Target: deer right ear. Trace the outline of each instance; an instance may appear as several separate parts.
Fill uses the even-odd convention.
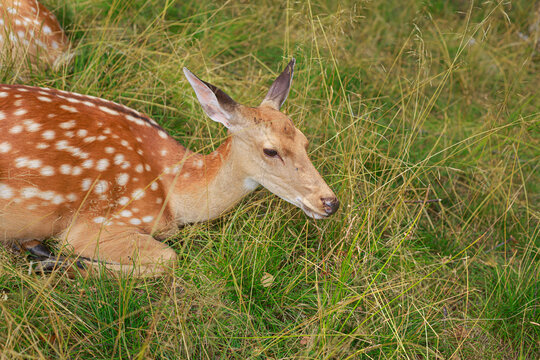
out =
[[[230,129],[237,103],[224,92],[213,85],[205,82],[201,80],[187,69],[184,66],[183,70],[186,77],[193,88],[199,101],[207,115],[213,120],[221,123],[225,126]]]
[[[287,98],[289,93],[292,82],[294,70],[295,63],[295,59],[293,57],[283,72],[279,75],[271,86],[266,96],[261,105],[267,105],[279,110]]]

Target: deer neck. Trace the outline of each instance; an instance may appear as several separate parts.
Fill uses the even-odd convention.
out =
[[[258,185],[251,180],[244,170],[240,158],[239,150],[235,145],[233,137],[228,137],[226,141],[219,146],[217,150],[207,155],[202,155],[187,151],[175,163],[177,170],[170,183],[169,198],[170,210],[176,222],[181,224],[211,220],[216,218],[236,204],[245,196],[254,190]]]

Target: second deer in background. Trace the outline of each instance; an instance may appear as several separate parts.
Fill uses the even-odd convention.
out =
[[[16,64],[22,61],[27,61],[39,67],[46,66],[56,68],[70,60],[70,44],[55,15],[36,0],[0,0],[0,65],[9,64]]]

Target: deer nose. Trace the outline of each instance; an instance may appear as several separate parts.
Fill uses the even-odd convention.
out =
[[[329,216],[335,213],[339,207],[339,202],[337,198],[335,197],[328,197],[324,198],[320,198],[323,204],[324,210],[328,216]]]

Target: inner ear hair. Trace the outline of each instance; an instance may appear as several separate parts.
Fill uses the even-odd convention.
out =
[[[261,105],[265,104],[279,110],[287,98],[289,94],[292,81],[294,73],[295,59],[296,58],[292,58],[291,60],[283,71],[276,79],[271,86],[266,96]]]
[[[230,96],[220,89],[214,85],[207,82],[203,80],[199,79],[199,80],[207,86],[215,95],[220,105],[221,106],[227,111],[233,112],[236,108],[238,105]]]

